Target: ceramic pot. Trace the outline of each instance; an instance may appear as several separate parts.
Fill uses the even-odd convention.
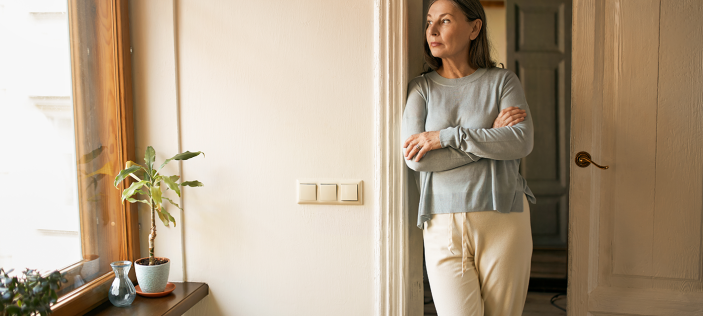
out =
[[[170,266],[170,260],[167,258],[156,257],[158,259],[166,260],[166,263],[152,266],[139,264],[136,262],[140,262],[145,258],[147,263],[149,257],[136,260],[134,266],[138,284],[139,284],[141,291],[147,293],[159,293],[164,291],[168,281]]]

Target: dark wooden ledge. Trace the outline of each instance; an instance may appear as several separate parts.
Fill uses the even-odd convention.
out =
[[[173,292],[166,296],[158,298],[148,298],[137,295],[133,303],[128,307],[115,307],[108,300],[84,315],[138,315],[144,315],[155,316],[159,315],[168,316],[182,315],[184,313],[209,294],[209,288],[206,283],[190,282],[173,282],[176,286]]]

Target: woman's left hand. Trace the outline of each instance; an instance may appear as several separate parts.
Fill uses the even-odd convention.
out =
[[[405,150],[405,158],[410,159],[415,155],[415,162],[419,162],[420,159],[429,151],[442,148],[439,137],[441,133],[438,131],[432,131],[416,134],[411,136],[404,142],[403,147]]]

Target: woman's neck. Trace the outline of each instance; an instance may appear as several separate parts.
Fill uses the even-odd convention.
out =
[[[464,77],[470,75],[477,70],[471,67],[466,60],[459,61],[448,58],[442,58],[442,65],[437,69],[437,73],[441,76],[448,79],[454,79]]]

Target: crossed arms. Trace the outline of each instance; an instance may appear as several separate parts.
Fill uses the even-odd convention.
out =
[[[416,171],[432,172],[449,170],[477,161],[482,158],[498,160],[510,160],[517,159],[527,156],[533,149],[533,124],[531,116],[520,82],[513,73],[509,73],[503,86],[502,94],[498,106],[502,110],[512,107],[517,107],[525,111],[527,115],[524,120],[514,125],[495,128],[466,128],[458,126],[446,128],[439,131],[439,141],[442,148],[428,151],[416,161],[415,157],[408,157],[405,161],[408,167]],[[425,131],[426,107],[426,102],[420,91],[417,83],[410,87],[402,121],[401,138],[404,142],[412,137],[416,137]]]

